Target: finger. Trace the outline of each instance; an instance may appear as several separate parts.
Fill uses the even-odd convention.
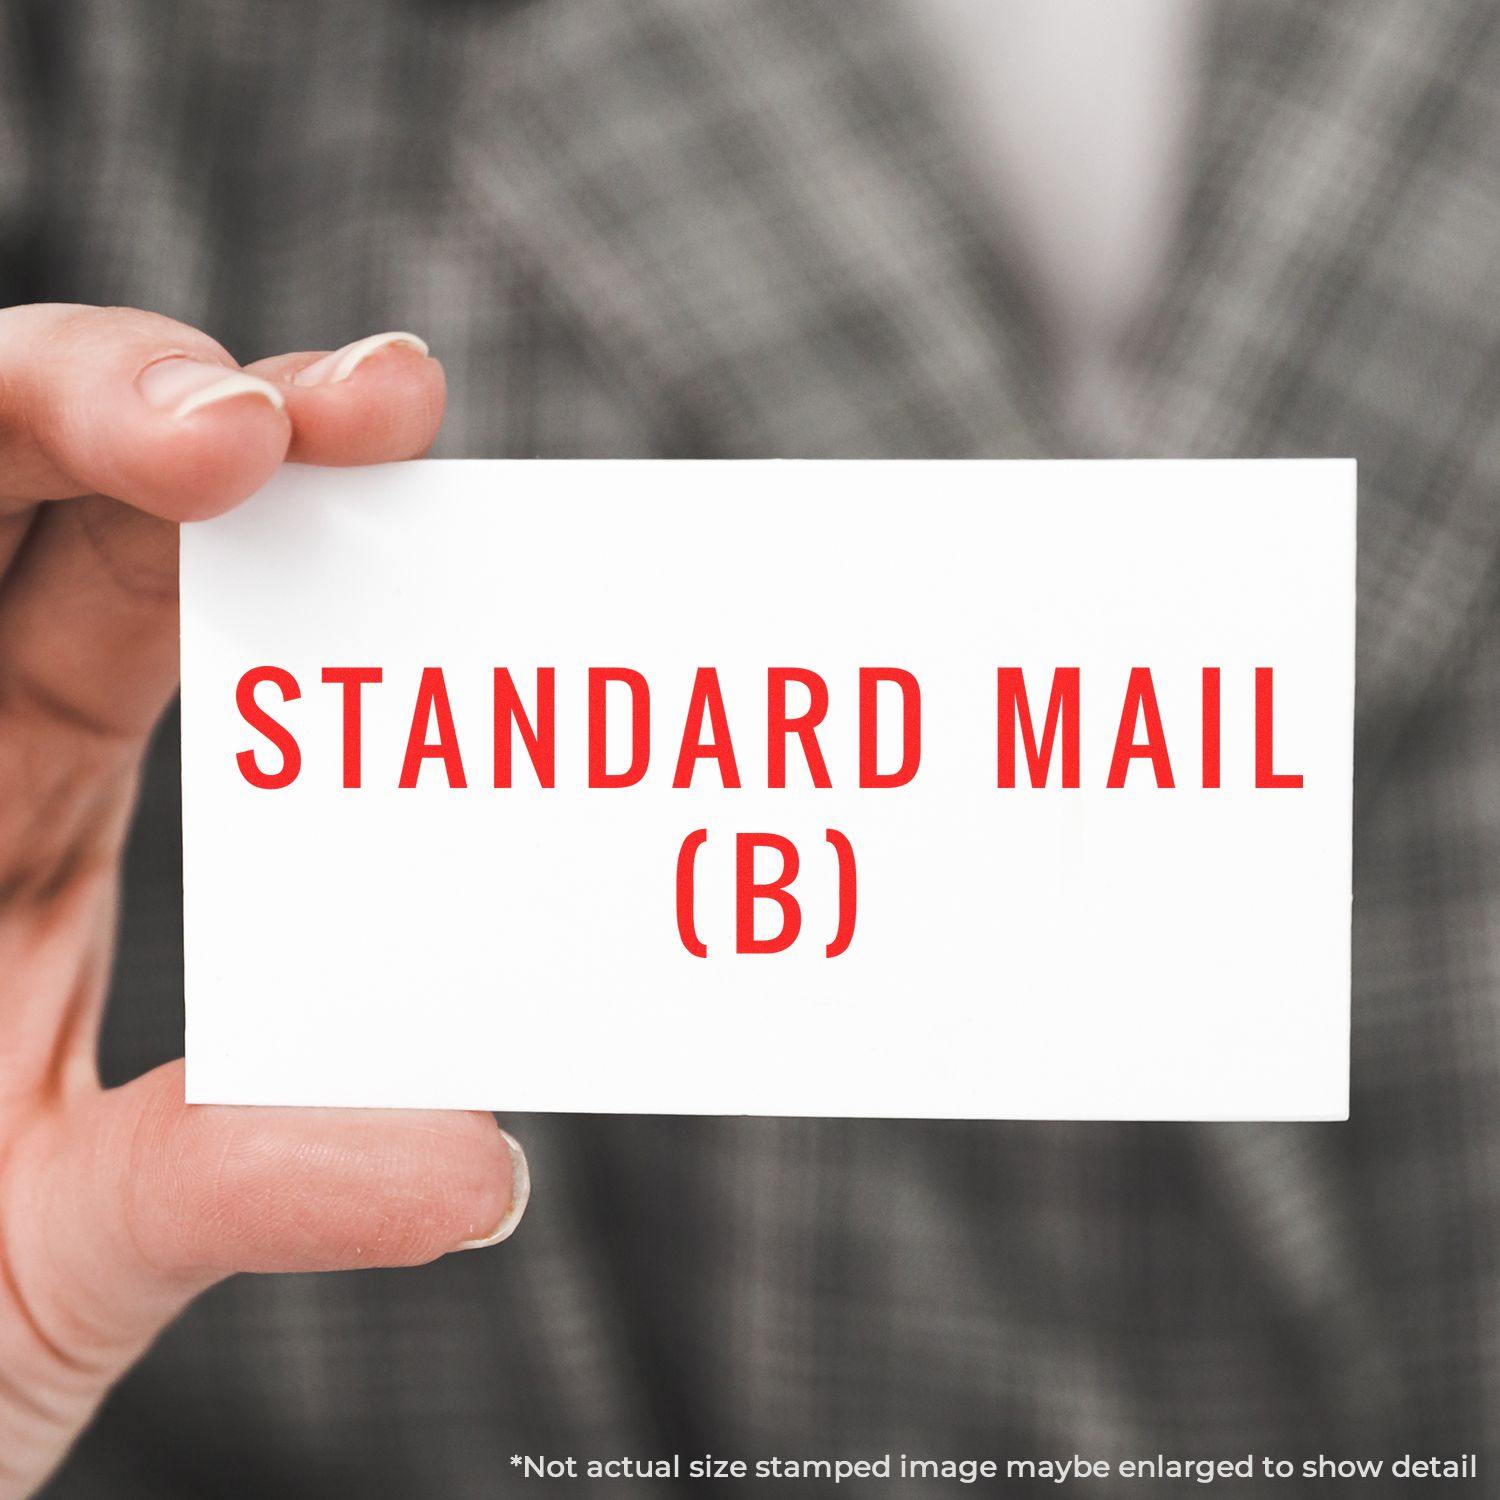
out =
[[[59,731],[77,748],[133,753],[146,738],[175,690],[178,672],[177,603],[177,526],[96,495],[45,508],[36,517],[0,600],[0,708],[23,716],[53,748],[52,767],[59,776],[76,774],[76,756],[55,757]]]
[[[251,372],[273,382],[282,393],[294,428],[288,457],[294,461],[323,465],[360,465],[418,457],[431,447],[441,422],[445,403],[445,382],[441,364],[428,356],[427,345],[413,333],[391,332],[366,337],[331,353],[311,352],[281,355],[249,366]]]
[[[80,1363],[126,1362],[194,1294],[233,1271],[307,1271],[421,1264],[451,1251],[497,1243],[515,1230],[529,1194],[529,1174],[521,1149],[485,1114],[455,1112],[246,1108],[184,1105],[180,1061],[87,1102],[18,1150],[8,1174],[3,1226],[14,1285],[42,1339]]]
[[[0,706],[39,709],[44,729],[74,728],[138,746],[168,702],[176,681],[176,540],[172,528],[154,517],[212,515],[260,485],[287,454],[319,463],[372,463],[411,456],[429,447],[441,419],[444,395],[443,370],[413,335],[383,335],[325,357],[312,353],[283,356],[255,368],[274,376],[244,374],[282,403],[284,411],[272,411],[265,397],[249,402],[231,395],[221,405],[247,409],[239,430],[226,418],[216,429],[226,467],[203,496],[177,492],[174,463],[185,461],[183,443],[162,441],[164,473],[153,492],[137,487],[133,499],[152,516],[90,498],[50,509],[34,520],[10,571],[0,619],[5,658],[0,665]],[[144,319],[150,336],[160,339],[160,325],[182,329],[148,314],[110,311],[107,322],[120,338],[135,337],[133,319]],[[249,429],[270,417],[283,430],[272,447],[255,455]],[[146,367],[147,381],[185,362],[171,358]],[[180,420],[189,426],[206,421],[213,409],[199,407]],[[0,314],[0,353],[4,346],[5,314]],[[80,336],[67,324],[62,341]]]
[[[262,485],[286,455],[293,433],[279,386],[242,371],[216,341],[184,324],[141,310],[48,304],[0,310],[0,492],[11,509],[31,502],[95,492],[110,495],[153,515],[179,520],[217,514]]]

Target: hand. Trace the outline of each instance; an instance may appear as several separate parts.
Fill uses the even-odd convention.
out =
[[[28,1494],[53,1469],[112,1383],[191,1297],[228,1273],[407,1265],[505,1237],[516,1224],[528,1193],[524,1157],[487,1114],[184,1107],[180,1062],[108,1092],[99,1088],[95,1055],[127,829],[147,736],[174,692],[177,670],[176,524],[224,512],[261,486],[284,459],[345,466],[417,456],[433,441],[444,407],[443,371],[409,335],[366,340],[334,355],[286,354],[243,370],[205,334],[145,311],[41,305],[0,310],[0,1500]]]

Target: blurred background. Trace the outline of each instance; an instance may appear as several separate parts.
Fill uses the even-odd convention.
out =
[[[48,1492],[53,1496],[489,1495],[508,1482],[512,1452],[582,1454],[1283,1457],[1478,1453],[1484,1493],[1500,1394],[1500,670],[1500,9],[1486,0],[341,0],[12,0],[0,6],[0,298],[135,304],[199,324],[243,360],[410,327],[445,361],[452,395],[439,453],[468,456],[1349,456],[1361,464],[1353,1106],[1348,1124],[1191,1126],[505,1117],[530,1153],[537,1188],[522,1231],[504,1250],[396,1273],[237,1279],[203,1299],[117,1391]],[[103,1059],[119,1081],[182,1050],[176,723],[167,722],[143,790]]]

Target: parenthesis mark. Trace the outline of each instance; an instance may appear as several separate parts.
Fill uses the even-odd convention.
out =
[[[826,840],[833,847],[838,861],[839,885],[839,924],[834,940],[826,946],[826,956],[830,958],[842,955],[849,947],[854,934],[857,910],[857,883],[856,862],[852,845],[847,836],[838,830],[827,829]]]
[[[695,860],[697,851],[707,840],[707,829],[697,829],[684,839],[678,855],[676,881],[676,913],[679,936],[683,945],[690,955],[701,958],[708,957],[707,947],[698,939],[694,921],[695,898]]]

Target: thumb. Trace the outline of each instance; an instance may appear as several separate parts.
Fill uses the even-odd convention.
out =
[[[180,1061],[40,1120],[17,1140],[5,1167],[0,1219],[0,1447],[6,1446],[5,1390],[22,1386],[64,1426],[81,1427],[108,1386],[192,1296],[233,1271],[298,1271],[420,1264],[452,1250],[496,1243],[515,1229],[530,1190],[522,1149],[485,1114],[448,1112],[184,1106]]]

